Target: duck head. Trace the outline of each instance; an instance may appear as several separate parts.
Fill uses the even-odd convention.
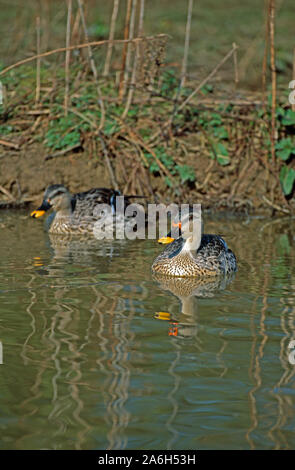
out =
[[[172,236],[174,229],[180,229],[180,236],[186,241],[185,245],[190,249],[196,249],[200,246],[203,230],[203,226],[202,219],[201,210],[194,211],[190,210],[188,214],[187,212],[181,219],[181,221],[177,220],[172,222],[172,229],[167,236],[159,239],[158,242],[164,244],[168,244],[174,241],[176,237]]]
[[[43,200],[41,206],[30,214],[33,218],[37,218],[43,216],[49,209],[53,208],[55,212],[63,212],[67,213],[71,211],[71,199],[72,197],[67,188],[60,184],[55,184],[48,187],[45,191]]]

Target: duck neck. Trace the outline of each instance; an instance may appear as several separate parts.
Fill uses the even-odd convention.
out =
[[[199,223],[196,229],[191,236],[187,238],[182,251],[185,253],[197,251],[201,243],[202,233],[202,225],[203,224]]]
[[[71,207],[63,207],[58,209],[60,210],[56,211],[56,217],[59,218],[66,218],[71,216],[72,214],[72,212]]]
[[[197,309],[197,304],[196,300],[194,296],[191,296],[187,297],[181,298],[182,304],[182,313],[189,316],[189,317],[193,317]]]
[[[62,201],[62,202],[56,210],[56,217],[59,218],[66,218],[71,216],[73,212],[73,207],[70,195],[66,195]]]

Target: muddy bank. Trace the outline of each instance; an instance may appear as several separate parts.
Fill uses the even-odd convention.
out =
[[[277,133],[277,155],[271,154],[270,119],[270,109],[263,106],[258,94],[233,96],[229,99],[224,98],[227,94],[203,90],[200,97],[175,101],[178,80],[174,75],[164,70],[152,92],[145,87],[138,87],[131,103],[120,100],[115,84],[105,79],[105,94],[102,99],[104,112],[97,98],[97,90],[90,71],[86,67],[73,88],[71,98],[71,104],[66,113],[64,107],[64,83],[61,78],[52,83],[50,75],[44,81],[47,85],[44,89],[40,103],[36,104],[32,92],[33,77],[31,67],[28,71],[28,83],[6,76],[7,100],[0,117],[0,207],[14,207],[39,201],[46,187],[51,184],[62,183],[73,193],[96,187],[113,187],[125,194],[143,195],[151,202],[201,203],[204,208],[254,214],[292,214],[294,210],[295,162],[292,156],[295,113],[291,110],[284,97],[278,110]],[[182,93],[192,97],[197,83],[189,83]],[[22,88],[17,94],[14,89],[15,82]]]
[[[0,163],[1,186],[0,191],[0,207],[4,208],[34,205],[40,201],[46,186],[55,183],[64,183],[73,193],[96,187],[113,187],[115,181],[121,191],[125,193],[144,194],[150,202],[201,202],[203,207],[214,211],[223,210],[253,214],[285,214],[294,210],[294,200],[286,202],[276,176],[265,167],[263,160],[246,156],[234,159],[230,165],[222,168],[215,160],[211,160],[195,148],[192,141],[196,140],[194,136],[188,136],[180,142],[195,150],[186,153],[185,163],[191,166],[195,173],[195,181],[175,188],[168,188],[160,175],[153,174],[139,163],[131,150],[129,158],[125,148],[126,157],[120,160],[114,154],[110,160],[113,176],[110,172],[103,154],[103,149],[98,147],[92,152],[81,147],[50,159],[48,149],[42,144],[28,144],[19,150],[7,149],[1,154]],[[177,156],[177,146],[174,146],[174,156],[183,161],[183,149]]]

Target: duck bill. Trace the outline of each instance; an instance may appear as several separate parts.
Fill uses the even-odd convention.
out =
[[[179,231],[174,230],[177,229],[181,229],[181,222],[177,223],[172,222],[172,225],[173,229],[165,236],[158,239],[158,243],[165,244],[169,244],[173,242],[179,235]],[[176,238],[171,236],[171,235],[175,235],[176,237]]]
[[[171,314],[168,312],[155,312],[155,315],[154,315],[156,319],[165,320],[170,320],[171,318]]]
[[[46,211],[50,209],[51,207],[51,206],[47,201],[43,201],[41,206],[37,209],[30,213],[31,217],[36,218],[38,218],[44,215]]]
[[[32,216],[30,217],[37,218],[42,216],[46,213],[44,212],[46,211],[42,210],[37,209],[39,210],[34,210],[30,215]]]
[[[172,243],[175,239],[169,236],[165,236],[167,237],[160,237],[162,238],[158,239],[158,243],[164,244],[168,244]]]

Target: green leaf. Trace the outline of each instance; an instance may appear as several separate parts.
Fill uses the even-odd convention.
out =
[[[171,181],[169,177],[166,176],[165,178],[165,182],[168,187],[172,187],[173,186]]]
[[[119,131],[120,127],[118,123],[116,121],[112,120],[107,122],[104,127],[104,133],[107,135],[111,135]]]
[[[285,161],[289,159],[289,157],[293,154],[295,154],[295,145],[290,137],[289,137],[281,139],[277,142],[275,146],[276,150],[276,155],[281,159]]]
[[[215,146],[215,148],[216,154],[220,154],[222,156],[228,156],[228,152],[226,147],[221,143],[217,143]]]
[[[13,127],[9,125],[0,125],[0,135],[4,135],[3,136],[8,134],[13,131]]]
[[[276,154],[279,158],[285,161],[289,159],[289,158],[292,153],[289,149],[283,149],[278,151],[277,150]]]
[[[227,148],[221,143],[220,142],[216,144],[214,144],[215,155],[216,153],[218,163],[223,166],[225,166],[229,164],[230,162],[230,157],[229,157]]]
[[[220,165],[225,166],[229,164],[230,164],[230,160],[229,156],[225,156],[217,155],[217,160]]]
[[[176,165],[176,168],[181,179],[181,182],[184,183],[189,181],[190,182],[194,182],[196,179],[195,172],[194,168],[193,168],[188,165],[184,164],[185,165]]]
[[[291,194],[293,187],[295,179],[295,170],[285,165],[281,168],[280,175],[280,180],[284,194],[287,195]]]
[[[228,134],[227,130],[224,126],[220,126],[220,127],[215,128],[213,134],[214,132],[214,136],[219,138],[220,139],[228,139]]]
[[[286,113],[286,110],[283,108],[279,106],[276,109],[276,116],[277,118],[282,117],[284,117]]]
[[[223,144],[219,143],[218,143],[216,147],[217,160],[220,165],[225,166],[229,164],[230,162],[230,160],[227,149]]]
[[[209,94],[207,93],[212,93],[213,91],[213,86],[209,84],[205,84],[201,89],[201,92],[205,95]]]
[[[282,124],[286,126],[290,126],[295,125],[295,112],[290,109],[288,109],[283,119],[282,120]]]
[[[210,125],[214,127],[215,126],[220,126],[222,123],[222,119],[220,115],[216,113],[212,113],[211,118],[209,122]]]

